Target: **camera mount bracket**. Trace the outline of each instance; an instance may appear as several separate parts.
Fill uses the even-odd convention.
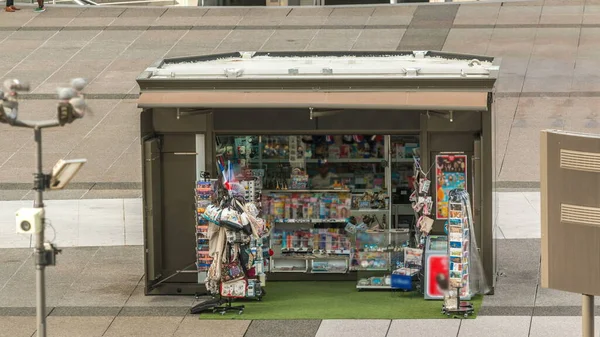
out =
[[[56,256],[63,251],[57,248],[54,244],[50,243],[44,243],[44,249],[40,251],[36,249],[37,260],[36,261],[36,265],[45,266],[56,266]]]
[[[50,185],[51,175],[42,173],[35,173],[34,176],[34,187],[33,189],[37,191],[45,191]]]

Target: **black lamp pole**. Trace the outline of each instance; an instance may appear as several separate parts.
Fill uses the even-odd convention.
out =
[[[40,121],[24,121],[18,119],[18,108],[17,91],[29,91],[29,86],[21,83],[17,80],[6,81],[4,85],[9,94],[0,91],[2,103],[0,110],[0,122],[13,126],[33,129],[36,146],[36,170],[34,174],[34,184],[35,196],[33,208],[42,209],[42,217],[44,208],[43,193],[49,187],[51,175],[44,174],[42,164],[42,129],[56,127],[71,123],[74,119],[83,117],[83,113],[75,112],[76,108],[85,110],[85,105],[79,93],[85,85],[85,79],[76,79],[70,84],[77,89],[68,88],[59,93],[58,115],[56,120]],[[36,272],[36,303],[37,337],[46,337],[46,313],[45,268],[50,265],[54,265],[55,257],[60,250],[51,245],[49,250],[45,248],[44,235],[45,220],[43,217],[41,229],[35,234],[35,245],[34,249]],[[73,103],[79,106],[74,108]]]

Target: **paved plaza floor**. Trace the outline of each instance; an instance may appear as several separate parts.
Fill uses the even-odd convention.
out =
[[[499,273],[495,295],[485,297],[480,314],[476,319],[402,320],[232,321],[201,320],[188,312],[197,300],[191,296],[143,296],[143,263],[141,201],[134,193],[121,198],[60,200],[60,196],[48,194],[47,212],[56,233],[48,230],[48,238],[64,248],[57,265],[47,270],[48,336],[250,336],[321,337],[449,336],[580,336],[580,296],[541,288],[539,282],[540,265],[539,216],[539,192],[498,192],[497,264]],[[22,200],[0,201],[0,319],[0,336],[20,337],[35,335],[35,279],[30,237],[14,234],[14,210],[31,204],[24,194]]]

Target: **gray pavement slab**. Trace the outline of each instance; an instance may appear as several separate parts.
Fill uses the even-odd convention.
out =
[[[277,336],[304,337],[311,337],[318,336],[318,331],[322,322],[318,320],[254,320],[248,328],[244,337],[257,337],[266,336],[270,334]]]
[[[125,304],[125,307],[182,307],[188,309],[192,307],[195,302],[195,298],[192,296],[144,296],[144,285],[139,284],[129,298]]]
[[[0,317],[0,327],[2,327],[0,330],[0,337],[31,337],[36,330],[36,326],[35,319],[28,317]]]
[[[438,337],[457,336],[461,322],[460,320],[440,319],[430,319],[424,320],[412,319],[410,320],[392,320],[389,330],[386,337],[402,337],[406,336],[419,337]]]
[[[484,303],[478,313],[478,317],[481,316],[533,316],[535,307],[531,306],[491,306]]]
[[[496,286],[494,295],[484,297],[483,302],[485,306],[528,306],[533,306],[535,301],[536,292],[538,285],[529,283],[521,284],[506,284],[499,282]]]
[[[391,321],[389,320],[323,320],[315,337],[330,337],[328,336],[345,337],[365,336],[374,337],[385,337],[390,327]]]
[[[527,337],[529,334],[529,330],[531,318],[530,316],[510,316],[498,317],[482,316],[475,319],[462,320],[458,337],[478,337],[482,336],[493,337],[507,336],[516,337]]]
[[[363,31],[357,39],[352,48],[352,50],[394,50],[400,42],[406,30],[404,29],[396,29],[392,30],[388,29],[375,29],[373,30]]]
[[[154,337],[173,336],[179,325],[183,319],[183,317],[153,317],[150,319],[147,317],[134,317],[120,316],[115,318],[103,336],[112,337]]]
[[[337,50],[346,51],[351,49],[360,35],[361,31],[360,29],[333,29],[329,30],[320,30],[306,48],[306,50],[313,51],[330,51]]]
[[[581,306],[582,300],[581,294],[571,293],[552,289],[542,288],[541,285],[538,289],[535,303],[536,307],[552,307],[569,306],[573,306],[577,307]],[[596,296],[595,300],[597,304],[598,302],[599,298]]]
[[[442,50],[450,30],[449,28],[432,28],[436,26],[432,26],[431,28],[413,29],[407,29],[397,49],[400,50],[415,50],[419,47],[424,48],[427,50]]]
[[[0,292],[0,307],[36,307],[36,287],[35,278],[20,279],[12,277]],[[63,279],[63,283],[49,282],[46,293],[46,302],[48,307],[52,307],[58,305],[65,294],[67,294],[71,288],[70,283],[64,283]],[[32,264],[29,268],[33,269],[35,268]]]
[[[582,325],[580,317],[559,317],[556,316],[552,317],[532,317],[530,337],[552,337],[556,336],[567,337],[578,337],[582,335]],[[598,326],[600,319],[597,316],[594,323]]]
[[[190,306],[179,306],[175,307],[163,306],[148,306],[144,307],[138,306],[131,306],[127,307],[123,307],[118,316],[138,317],[142,316],[143,317],[151,316],[158,317],[182,317],[189,313],[190,309]]]
[[[91,317],[95,316],[100,317],[114,317],[118,315],[123,309],[122,307],[96,306],[58,306],[60,307],[55,307],[50,311],[50,316],[60,316],[83,317]]]
[[[238,337],[261,336],[268,336],[266,335],[252,335],[252,332],[248,328],[251,322],[250,321],[236,320],[229,320],[225,325],[223,320],[201,320],[194,316],[186,316],[180,324],[173,336],[176,337],[210,337],[214,336],[227,337]],[[289,336],[287,335],[278,335],[281,336]]]
[[[63,316],[50,316],[47,320],[48,337],[98,337],[103,336],[105,332],[111,324],[114,319],[113,316],[76,317]]]
[[[81,306],[85,307],[90,306],[113,307],[123,307],[127,301],[137,285],[133,284],[109,283],[75,283],[69,288],[69,292],[64,295],[57,305],[58,306],[65,306],[74,307]]]

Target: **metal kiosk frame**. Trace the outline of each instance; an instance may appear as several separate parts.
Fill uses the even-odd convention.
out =
[[[430,51],[385,52],[245,52],[159,60],[136,78],[141,90],[138,106],[142,108],[140,124],[142,145],[145,269],[145,291],[146,295],[169,294],[196,294],[204,291],[196,271],[188,269],[194,260],[194,248],[189,244],[194,236],[194,184],[200,171],[209,171],[215,176],[215,135],[279,134],[284,135],[367,134],[393,135],[414,134],[419,136],[422,166],[429,167],[437,154],[444,152],[463,152],[469,157],[469,192],[472,197],[475,220],[487,282],[492,289],[495,283],[494,206],[493,196],[495,187],[493,92],[499,69],[499,60],[487,56],[452,54]],[[356,276],[345,274],[284,274],[268,278],[303,280],[356,280]],[[443,231],[444,221],[437,220],[434,231]]]

